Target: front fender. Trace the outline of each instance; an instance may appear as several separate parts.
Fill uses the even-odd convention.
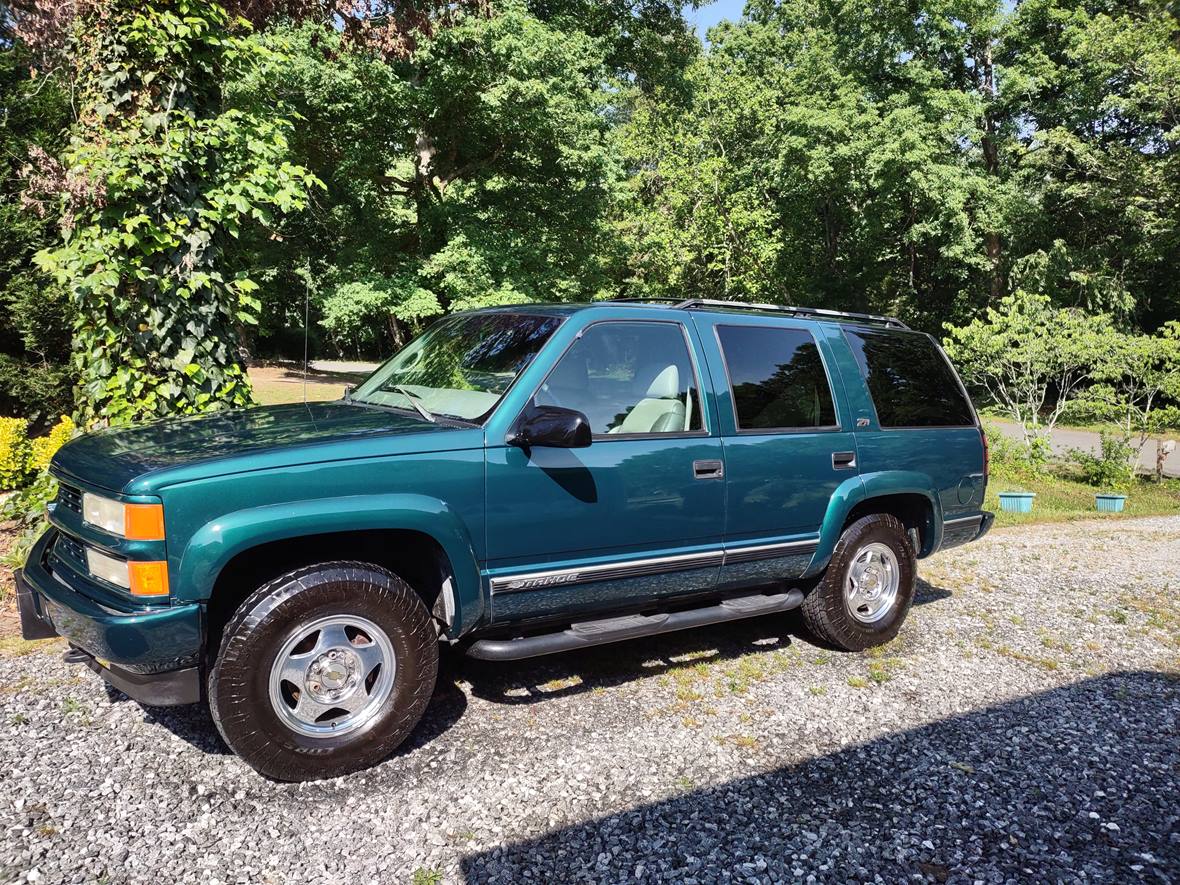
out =
[[[942,508],[938,497],[933,491],[933,483],[929,475],[915,471],[881,471],[850,478],[837,487],[830,500],[821,529],[817,549],[804,576],[809,577],[816,575],[826,567],[838,542],[848,515],[861,502],[875,497],[900,494],[917,494],[927,499],[933,510],[933,536],[931,549],[937,549],[941,542],[942,524]]]
[[[459,516],[443,500],[408,492],[379,495],[350,496],[268,505],[236,511],[213,519],[194,532],[180,559],[178,588],[180,595],[194,601],[207,599],[222,569],[236,554],[265,543],[328,533],[388,529],[418,531],[430,536],[441,546],[449,559],[454,578],[455,604],[454,635],[461,635],[483,616],[483,600],[476,556],[468,531]]]

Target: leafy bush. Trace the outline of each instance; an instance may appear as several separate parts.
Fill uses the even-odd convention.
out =
[[[56,416],[72,410],[73,406],[72,388],[74,381],[73,371],[67,366],[42,363],[0,352],[0,414],[11,415],[28,419],[32,432],[45,431]]]
[[[40,474],[29,486],[17,492],[0,507],[0,520],[16,522],[18,535],[15,543],[4,558],[4,564],[14,567],[22,565],[30,548],[45,529],[47,506],[56,496],[58,483],[46,470]]]
[[[0,418],[0,491],[12,490],[24,485],[28,476],[29,446],[27,437],[28,431],[28,420],[21,418]]]
[[[62,416],[58,424],[53,427],[47,436],[31,440],[29,446],[28,469],[39,474],[46,471],[53,456],[61,447],[73,437],[76,431],[76,427],[70,416]]]
[[[21,430],[19,437],[22,442],[19,453],[23,458],[22,481],[31,476],[36,477],[6,501],[0,511],[0,520],[16,522],[18,534],[17,540],[4,559],[5,563],[13,567],[21,565],[34,541],[45,530],[47,505],[57,494],[57,482],[48,472],[49,462],[60,447],[76,434],[75,423],[67,416],[63,416],[47,436],[29,441],[23,436],[28,424],[21,419],[0,418],[0,464],[4,463],[4,451],[5,429]]]
[[[1070,451],[1070,457],[1081,469],[1085,482],[1095,487],[1118,489],[1125,489],[1133,483],[1135,476],[1133,459],[1137,451],[1124,437],[1104,432],[1100,436],[1100,453],[1096,455],[1089,451],[1074,449]]]
[[[1044,438],[1030,439],[1028,446],[1004,433],[997,426],[985,422],[984,429],[988,441],[990,460],[993,465],[1038,473],[1042,472],[1048,463],[1051,452],[1048,440]]]

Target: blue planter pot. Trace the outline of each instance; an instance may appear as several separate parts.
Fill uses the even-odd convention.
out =
[[[1096,504],[1098,512],[1123,512],[1126,496],[1118,494],[1096,494]]]
[[[1037,494],[1029,492],[1001,492],[999,495],[1001,510],[1009,512],[1024,513],[1030,513],[1032,509],[1033,500]]]

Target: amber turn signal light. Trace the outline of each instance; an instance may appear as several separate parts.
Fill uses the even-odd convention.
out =
[[[163,504],[134,504],[130,503],[124,505],[124,537],[130,540],[143,540],[148,541],[165,540]]]
[[[131,594],[139,596],[166,596],[169,592],[169,586],[167,566],[166,561],[128,561],[129,579],[129,590]]]

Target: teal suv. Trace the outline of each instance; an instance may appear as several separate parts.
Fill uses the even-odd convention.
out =
[[[295,780],[337,775],[380,761],[414,729],[434,690],[441,642],[487,661],[519,659],[799,608],[807,627],[826,644],[857,651],[895,636],[914,598],[916,559],[982,537],[993,518],[982,510],[987,473],[986,439],[959,379],[934,339],[889,318],[802,309],[697,301],[503,307],[454,315],[435,324],[340,401],[258,408],[88,434],[62,447],[51,465],[61,489],[49,512],[50,525],[16,580],[25,636],[62,635],[71,645],[67,655],[145,705],[207,702],[226,744],[268,777]]]

